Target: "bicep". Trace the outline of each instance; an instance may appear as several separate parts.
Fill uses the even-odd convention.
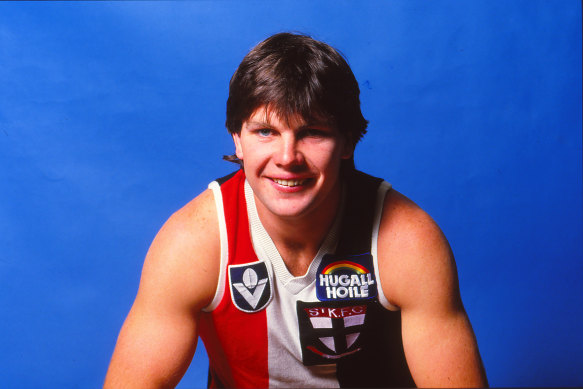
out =
[[[106,380],[106,387],[128,387],[153,388],[174,387],[178,382],[188,367],[196,348],[197,335],[196,324],[196,316],[184,312],[172,314],[143,305],[137,300],[128,315],[119,335]]]
[[[218,244],[218,230],[215,212],[211,194],[204,192],[193,205],[189,205],[169,219],[157,235],[149,250],[145,260],[137,296],[120,332],[107,375],[105,387],[125,387],[156,388],[172,387],[176,385],[188,367],[196,348],[198,318],[202,309],[209,304],[215,291],[218,274],[217,260],[220,252]]]
[[[425,274],[411,277],[418,286],[408,288],[411,296],[403,300],[401,308],[403,344],[406,358],[415,382],[419,387],[483,387],[487,385],[486,377],[481,361],[475,336],[461,300],[455,267],[449,250],[445,251],[436,250],[434,261],[438,264],[431,266],[427,265],[422,269],[416,269],[416,272]]]
[[[407,277],[414,282],[408,287],[409,297],[403,299],[402,312],[402,332],[405,354],[414,379],[418,386],[443,387],[485,387],[487,383],[474,334],[461,300],[455,263],[449,246],[439,230],[439,236],[428,237],[429,247],[416,255],[422,258],[413,270],[416,274]]]
[[[406,358],[414,380],[419,387],[482,387],[488,385],[480,358],[475,338],[469,321],[463,309],[454,310],[446,312],[435,312],[411,309],[403,309],[402,314],[402,330],[403,342]]]

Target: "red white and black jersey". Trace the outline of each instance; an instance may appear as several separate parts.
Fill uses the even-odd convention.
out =
[[[219,219],[221,250],[221,260],[219,280],[214,299],[201,315],[199,331],[209,357],[209,387],[396,387],[414,386],[403,352],[399,311],[386,300],[380,284],[376,256],[377,236],[385,194],[391,188],[387,182],[356,171],[345,182],[341,209],[321,247],[305,275],[296,278],[290,274],[274,244],[259,220],[252,190],[246,181],[243,170],[209,184],[214,194]]]

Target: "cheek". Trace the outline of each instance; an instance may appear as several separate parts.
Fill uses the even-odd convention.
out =
[[[340,162],[341,159],[343,159],[345,152],[344,148],[342,144],[334,143],[330,144],[327,144],[323,145],[322,155],[326,155],[327,159],[334,162]]]
[[[342,157],[342,152],[339,148],[334,145],[328,145],[324,144],[319,147],[315,148],[312,153],[312,163],[318,166],[320,170],[334,170],[338,169],[341,163]]]
[[[262,168],[267,164],[270,158],[270,154],[269,153],[258,148],[257,147],[249,146],[249,148],[242,148],[245,152],[244,154],[245,158],[243,158],[244,167],[248,170],[254,170]]]

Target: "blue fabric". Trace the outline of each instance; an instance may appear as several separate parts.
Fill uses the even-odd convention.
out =
[[[205,188],[207,183],[232,171],[234,166],[220,159],[234,149],[223,124],[228,81],[247,50],[272,33],[287,30],[304,31],[344,52],[360,84],[363,113],[370,122],[369,132],[356,149],[356,168],[386,179],[432,215],[444,231],[456,256],[463,300],[475,330],[490,382],[494,386],[582,386],[583,357],[582,176],[581,3],[577,1],[476,0],[302,1],[273,2],[1,2],[0,8],[0,304],[3,313],[0,322],[0,385],[5,388],[100,387],[120,327],[137,291],[142,262],[150,242],[167,217]],[[180,388],[205,386],[207,367],[201,345]]]

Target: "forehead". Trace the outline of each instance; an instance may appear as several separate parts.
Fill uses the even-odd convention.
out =
[[[315,126],[313,125],[332,127],[330,121],[320,115],[315,114],[310,117],[303,116],[298,113],[287,114],[283,112],[275,107],[263,105],[256,109],[245,122],[247,124],[261,124],[276,127],[286,126],[290,128],[296,128],[308,126]]]

